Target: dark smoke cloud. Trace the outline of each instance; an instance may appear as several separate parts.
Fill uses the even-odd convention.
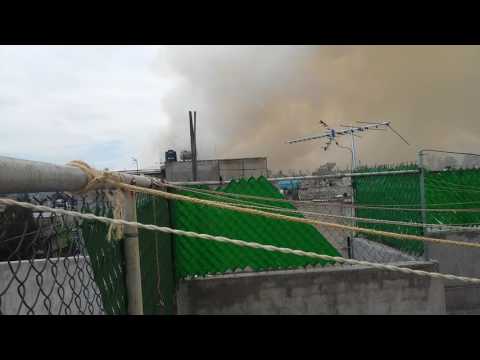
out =
[[[415,160],[417,147],[432,147],[460,151],[480,152],[480,122],[477,118],[480,101],[480,46],[213,46],[181,46],[162,49],[155,67],[160,77],[175,72],[179,78],[178,84],[163,101],[163,106],[170,119],[168,130],[159,137],[157,147],[162,150],[173,147],[179,150],[189,147],[187,110],[194,109],[198,111],[198,144],[200,158],[224,157],[267,156],[270,169],[313,169],[328,161],[333,161],[343,166],[349,165],[350,152],[332,146],[330,151],[323,152],[320,142],[286,145],[285,140],[323,131],[318,124],[319,118],[334,126],[362,121],[378,121],[389,120],[413,145],[407,148],[393,133],[373,132],[365,135],[359,142],[359,156],[362,163],[373,164]],[[350,139],[346,138],[340,143],[350,146]]]

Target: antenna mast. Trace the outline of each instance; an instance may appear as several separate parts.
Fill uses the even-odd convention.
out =
[[[341,147],[336,140],[339,137],[349,135],[352,137],[352,171],[357,167],[358,158],[355,137],[361,137],[356,133],[372,130],[385,130],[390,129],[408,145],[410,145],[405,138],[401,136],[398,132],[391,127],[391,123],[390,121],[378,123],[368,122],[357,122],[361,124],[369,124],[357,126],[349,125],[347,126],[343,125],[344,129],[337,130],[329,127],[324,121],[320,120],[320,125],[326,129],[323,134],[309,136],[292,140],[286,142],[290,144],[320,139],[326,139],[327,143],[324,148],[325,152],[333,141],[337,146]]]

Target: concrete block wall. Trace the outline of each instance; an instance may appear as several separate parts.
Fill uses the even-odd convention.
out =
[[[300,200],[325,199],[333,199],[343,195],[343,194],[347,194],[347,198],[351,198],[352,194],[351,177],[346,177],[344,178],[332,178],[326,179],[306,180],[302,181],[299,191],[299,196]]]
[[[358,260],[381,263],[389,263],[413,261],[420,261],[421,258],[413,256],[388,246],[356,236],[351,242],[353,257],[354,259]]]
[[[335,218],[321,216],[307,213],[326,214],[340,216],[353,216],[352,208],[347,206],[342,206],[341,202],[332,203],[310,202],[305,202],[303,203],[296,203],[295,205],[298,210],[304,212],[304,216],[308,219],[319,220],[330,222],[339,222],[348,225],[353,225],[353,222],[349,220],[342,221]],[[347,237],[352,236],[353,232],[348,230],[334,229],[319,225],[314,225],[321,234],[340,252],[342,256],[346,257],[348,253],[347,246]]]
[[[324,315],[345,314],[445,314],[445,298],[443,282],[435,279],[363,267],[342,266],[302,270],[278,271],[258,273],[236,274],[180,281],[177,296],[178,314],[185,314],[303,314],[320,314]],[[407,264],[412,268],[428,271],[437,271],[437,264],[433,262],[417,262]]]
[[[93,273],[91,269],[87,269],[88,263],[83,256],[72,258],[53,258],[48,261],[42,259],[33,261],[34,269],[29,261],[8,262],[0,262],[0,310],[2,314],[28,314],[27,304],[33,308],[34,315],[45,315],[49,313],[62,315],[67,314],[73,315],[82,314],[103,314],[99,289],[90,277],[89,272]],[[17,279],[13,278],[12,269],[16,272]],[[41,277],[37,275],[37,271],[41,273]],[[22,292],[24,295],[22,304]],[[66,303],[70,311],[68,311]]]
[[[165,168],[166,174],[166,179],[169,181],[193,181],[192,168],[192,164],[189,160],[184,162],[171,162],[167,163]],[[218,181],[219,174],[219,170],[218,161],[208,160],[201,160],[197,162],[197,173],[198,181]]]
[[[219,170],[223,180],[228,180],[244,178],[247,179],[253,177],[267,176],[267,158],[244,158],[242,159],[226,159],[218,160],[219,166]]]
[[[267,158],[247,158],[243,159],[232,159],[210,160],[197,160],[197,173],[198,181],[218,181],[220,175],[224,181],[235,179],[267,176]],[[189,160],[184,162],[170,162],[166,164],[166,179],[169,181],[192,181],[192,165]]]

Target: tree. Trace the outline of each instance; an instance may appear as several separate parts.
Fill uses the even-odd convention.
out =
[[[38,229],[38,225],[34,219],[32,210],[17,206],[8,206],[0,214],[0,260],[7,260],[13,253],[16,259],[21,259],[31,257],[32,247],[32,242],[34,241],[36,233]]]

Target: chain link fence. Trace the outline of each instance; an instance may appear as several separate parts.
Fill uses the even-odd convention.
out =
[[[430,149],[425,149],[420,152],[422,159],[422,166],[429,171],[443,171],[465,169],[480,169],[480,154],[456,152],[447,151]]]
[[[317,230],[336,248],[343,257],[359,260],[381,263],[389,263],[411,261],[417,261],[422,258],[380,242],[375,239],[362,233],[346,229],[339,229],[321,225],[316,225]],[[333,201],[327,202],[322,202],[300,203],[295,204],[298,210],[302,212],[306,218],[316,220],[344,225],[365,227],[364,224],[373,225],[383,225],[364,222],[353,219],[357,210],[349,203]]]
[[[14,206],[1,206],[0,214],[0,314],[105,314],[107,306],[114,313],[123,311],[124,302],[119,294],[122,288],[118,286],[122,275],[120,266],[114,267],[111,260],[116,257],[114,244],[101,246],[93,241],[97,234],[102,233],[101,224],[81,222],[73,218],[50,213],[40,212]],[[16,200],[35,204],[80,211],[94,211],[98,213],[107,213],[110,205],[101,194],[95,194],[93,199],[86,197],[74,197],[65,193],[37,193],[35,194],[16,194],[7,196]]]
[[[368,174],[361,176],[349,176],[302,181],[300,195],[300,201],[294,204],[308,218],[328,222],[377,230],[399,233],[420,235],[424,232],[422,226],[412,226],[382,223],[381,220],[412,223],[411,222],[421,223],[420,211],[404,212],[395,209],[404,205],[411,208],[412,203],[420,204],[418,173],[388,174],[389,171],[412,170],[413,166],[362,168],[357,171]],[[345,257],[360,260],[382,263],[388,263],[420,260],[424,243],[369,235],[359,232],[348,230],[316,225],[319,232]],[[386,172],[383,176],[369,175],[368,172]],[[380,220],[380,222],[362,221],[354,217],[372,220]],[[377,209],[379,205],[387,208]]]
[[[295,207],[304,214],[305,218],[309,219],[348,225],[354,225],[354,221],[342,217],[347,216],[352,216],[353,212],[352,207],[342,202],[313,202],[301,202],[295,203]],[[342,229],[338,229],[320,225],[315,225],[316,229],[326,238],[329,243],[333,245],[340,254],[344,257],[352,257],[351,250],[351,241],[354,235],[352,231]]]
[[[16,206],[0,206],[0,314],[97,315],[103,314],[114,315],[128,314],[125,275],[124,239],[107,239],[109,225],[96,221],[90,221],[48,212],[34,211]],[[140,230],[139,235],[143,304],[144,314],[171,314],[175,312],[174,294],[175,288],[173,272],[173,239],[171,235],[148,231]],[[29,193],[1,195],[14,200],[56,208],[92,213],[102,216],[113,217],[112,203],[106,191],[113,195],[111,190],[98,190],[79,197],[64,192],[48,193]],[[169,201],[140,194],[137,198],[137,217],[139,222],[170,227]]]
[[[428,208],[433,210],[438,209],[449,208],[453,211],[445,212],[428,211],[426,215],[426,219],[427,223],[458,225],[476,227],[480,226],[480,211],[464,211],[461,209],[472,208],[480,208],[480,154],[475,154],[450,152],[435,150],[422,150],[421,154],[422,164],[424,172],[425,202]]]
[[[85,221],[72,217],[29,210],[13,206],[0,206],[0,314],[127,314],[127,304],[123,239],[107,241],[108,225],[95,221]],[[173,202],[139,193],[136,200],[137,220],[141,223],[177,228],[313,251],[373,262],[388,263],[420,260],[425,246],[422,242],[367,235],[355,231],[320,225],[313,226],[269,219],[182,202]],[[424,231],[421,207],[420,174],[416,172],[401,174],[364,175],[317,181],[303,187],[300,200],[279,207],[299,210],[304,217],[322,221],[398,233],[422,235]],[[233,272],[299,268],[325,264],[293,256],[266,253],[251,249],[241,249],[228,245],[200,242],[195,240],[139,229],[139,239],[144,314],[175,314],[175,281],[181,278]],[[427,172],[425,180],[427,206],[434,207],[437,201],[442,207],[456,201],[461,208],[467,200],[476,201],[480,176],[478,168],[460,170],[448,169]],[[29,193],[2,195],[20,201],[112,217],[113,211],[108,190],[98,190],[79,197],[64,192],[46,193]],[[234,182],[218,190],[239,194],[282,198],[276,189],[265,179]],[[427,218],[430,223],[462,224],[479,222],[473,215],[451,214],[439,218],[429,214]],[[453,184],[469,194],[467,198],[452,198],[461,191],[451,191],[446,198],[438,189]],[[391,224],[361,220],[357,218],[385,221],[403,221],[411,224]],[[277,206],[282,203],[256,200],[260,205]],[[370,171],[400,170],[396,168],[375,168]],[[235,199],[227,201],[236,204]]]

